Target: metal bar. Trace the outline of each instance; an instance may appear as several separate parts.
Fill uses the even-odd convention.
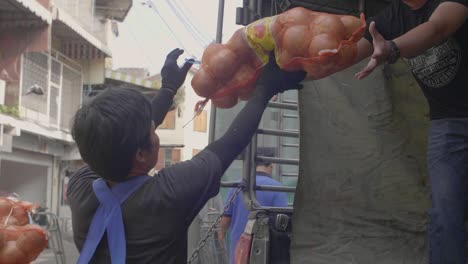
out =
[[[263,0],[257,0],[257,14],[261,15],[260,16],[261,19],[263,16]]]
[[[219,0],[218,11],[217,23],[216,40],[217,43],[221,43],[222,41],[223,26],[224,14],[224,9],[225,1],[223,0]],[[209,143],[213,142],[215,140],[216,120],[217,111],[216,107],[212,104],[211,103],[210,118],[208,134],[208,139]],[[212,207],[216,207],[214,205],[214,200],[213,198],[208,201],[208,204],[204,206]]]
[[[182,148],[186,146],[183,144],[162,144],[161,143],[160,148]]]
[[[365,13],[365,0],[359,0],[359,5],[358,9],[360,13]]]
[[[257,156],[256,159],[257,160],[262,162],[279,164],[294,165],[299,165],[299,160],[297,159],[293,159],[279,158],[273,157]]]
[[[288,118],[298,118],[299,116],[298,115],[290,114],[283,114],[283,117]]]
[[[283,103],[275,102],[269,102],[268,105],[268,107],[276,108],[281,109],[298,110],[298,106],[294,104]]]
[[[227,182],[221,182],[221,187],[228,188],[236,188],[240,186],[241,184],[241,182],[235,182],[229,181]]]
[[[282,175],[281,173],[282,177],[298,177],[298,173],[282,173]]]
[[[255,155],[257,147],[257,134],[255,134],[252,138],[249,148],[250,153],[246,153],[246,160],[248,160],[249,161],[246,167],[249,167],[246,169],[248,181],[247,188],[246,192],[250,193],[247,195],[251,198],[247,201],[247,208],[252,209],[261,205],[257,199],[255,190],[256,182],[256,169],[255,162],[256,164]]]
[[[217,27],[216,40],[217,43],[221,43],[222,41],[223,26],[224,14],[224,9],[225,1],[223,0],[219,0],[218,11]]]
[[[258,19],[256,17],[257,11],[257,5],[256,0],[250,0],[249,3],[249,8],[248,6],[249,12],[249,22],[252,22]]]
[[[265,185],[257,185],[253,187],[255,190],[264,191],[284,192],[295,192],[296,188],[296,187],[283,186]],[[235,188],[239,187],[242,183],[240,182],[221,182],[221,187],[228,188]]]
[[[277,125],[276,128],[277,130],[281,130],[283,128],[284,120],[282,117],[285,111],[289,111],[289,110],[282,109],[278,109],[278,122],[275,124]],[[279,136],[277,136],[277,145],[278,153],[283,153],[283,151],[282,144],[284,140],[283,137]],[[281,183],[281,173],[283,168],[282,167],[284,166],[277,166],[277,170],[275,170],[278,176],[277,178]],[[278,102],[283,103],[284,103],[284,99],[285,95],[283,93],[278,96]],[[295,111],[296,110],[292,110],[290,111]]]
[[[246,207],[250,210],[251,210],[252,206],[251,201],[251,194],[249,190],[250,182],[251,156],[251,148],[252,142],[245,148],[244,152],[244,156],[242,170],[242,179],[246,184],[247,188],[246,189],[242,191],[242,195],[243,201]]]
[[[308,1],[301,0],[303,1],[292,1],[293,6],[294,5],[301,6],[315,11],[331,13],[336,14],[341,14],[345,15],[350,14],[355,14],[356,10],[342,9],[325,4],[321,4],[311,3]]]
[[[296,190],[296,187],[283,186],[265,185],[256,185],[255,188],[256,190],[265,191],[283,192],[293,192],[293,194]]]
[[[278,207],[260,206],[255,206],[251,209],[254,210],[261,210],[273,212],[286,213],[292,213],[294,211],[293,208],[294,207]]]
[[[218,11],[217,25],[216,40],[217,43],[221,43],[222,41],[223,26],[224,14],[224,9],[225,1],[223,0],[219,0]],[[212,104],[211,105],[210,117],[209,132],[209,141],[210,143],[214,141],[215,140],[216,118],[217,111],[216,107]]]
[[[299,145],[300,144],[287,143],[283,143],[282,146],[285,147],[297,147],[298,149]]]
[[[266,129],[257,129],[257,133],[260,134],[277,136],[281,136],[297,138],[299,137],[299,131],[295,130],[284,130]]]
[[[282,102],[287,104],[291,104],[298,105],[298,101],[290,100],[283,100]]]
[[[126,8],[118,8],[109,6],[105,6],[95,5],[95,9],[99,9],[104,10],[114,11],[123,12],[127,10]]]

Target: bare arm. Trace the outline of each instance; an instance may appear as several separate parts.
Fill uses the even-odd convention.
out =
[[[407,58],[416,56],[422,53],[445,40],[452,35],[465,23],[468,16],[468,8],[462,4],[454,2],[444,2],[438,6],[431,16],[429,20],[394,40],[397,46],[400,50],[400,55]],[[390,45],[389,41],[384,39],[382,35],[376,30],[374,21],[370,25],[369,30],[373,38],[373,43],[374,51],[368,64],[363,70],[356,74],[356,78],[360,79],[364,78],[368,75],[380,64],[386,61],[391,51]]]
[[[428,21],[420,25],[403,35],[393,40],[399,48],[401,56],[405,58],[410,58],[419,55],[432,47],[441,43],[453,34],[465,23],[468,16],[468,8],[461,3],[453,2],[444,2],[439,5],[433,13]]]
[[[232,218],[229,216],[223,216],[220,225],[220,230],[218,233],[218,239],[220,240],[224,240],[228,229],[230,228]]]

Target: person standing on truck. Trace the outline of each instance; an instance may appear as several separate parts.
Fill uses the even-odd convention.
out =
[[[72,134],[83,159],[87,164],[72,175],[69,184],[68,197],[72,215],[74,241],[80,253],[79,263],[129,263],[178,264],[187,262],[187,231],[192,221],[208,200],[219,192],[221,177],[233,160],[248,144],[257,128],[267,103],[275,94],[291,89],[298,89],[305,76],[304,72],[289,73],[280,70],[273,59],[265,68],[253,95],[234,120],[224,135],[210,144],[190,160],[178,163],[159,171],[154,177],[146,175],[156,164],[158,158],[159,140],[155,130],[163,121],[173,101],[174,96],[179,88],[184,82],[192,62],[186,63],[181,69],[177,64],[177,59],[184,51],[176,49],[168,55],[161,71],[162,79],[162,86],[155,98],[151,102],[141,93],[133,89],[123,88],[111,88],[91,100],[85,102],[75,115],[72,130]]]
[[[379,64],[396,62],[399,57],[405,58],[410,70],[422,89],[429,105],[431,122],[429,131],[428,168],[431,186],[432,207],[430,211],[429,239],[430,245],[430,264],[465,263],[465,227],[464,223],[468,205],[468,33],[468,0],[392,0],[391,4],[378,15],[368,20],[369,27],[364,38],[359,41],[356,63],[371,55],[368,65],[355,76],[360,80],[371,73]]]
[[[223,215],[220,225],[220,230],[218,233],[218,239],[224,240],[228,229],[231,229],[229,243],[229,253],[230,263],[234,264],[234,260],[236,248],[238,242],[245,229],[249,216],[249,212],[244,203],[242,195],[238,195],[235,199],[230,208]],[[283,207],[287,207],[288,205],[286,192],[279,192],[257,191],[256,196],[259,202],[262,206]],[[256,181],[257,185],[261,185],[282,186],[282,184],[272,178],[273,164],[256,161]],[[274,152],[272,148],[258,148],[256,155],[270,157],[274,157]],[[227,197],[226,201],[230,200],[236,190],[232,188]]]

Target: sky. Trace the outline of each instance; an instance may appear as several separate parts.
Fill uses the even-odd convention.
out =
[[[185,50],[179,60],[181,64],[186,59],[195,57],[200,60],[204,49],[210,42],[215,42],[216,36],[219,0],[133,0],[133,6],[124,21],[118,24],[119,36],[112,39],[109,44],[112,51],[114,69],[125,67],[136,67],[147,68],[151,74],[159,73],[167,54],[175,48],[181,48]],[[242,0],[225,0],[223,31],[223,43],[229,40],[235,30],[241,26],[235,24],[236,7],[242,7]],[[148,2],[154,3],[154,9],[148,6]]]

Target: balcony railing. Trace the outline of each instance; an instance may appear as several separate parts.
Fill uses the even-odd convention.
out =
[[[74,62],[58,52],[52,51],[51,53],[41,52],[29,52],[23,54],[22,63],[22,73],[19,106],[20,106],[20,117],[24,119],[41,125],[49,128],[53,128],[68,132],[70,128],[71,119],[81,103],[82,95],[82,71],[80,65]]]

